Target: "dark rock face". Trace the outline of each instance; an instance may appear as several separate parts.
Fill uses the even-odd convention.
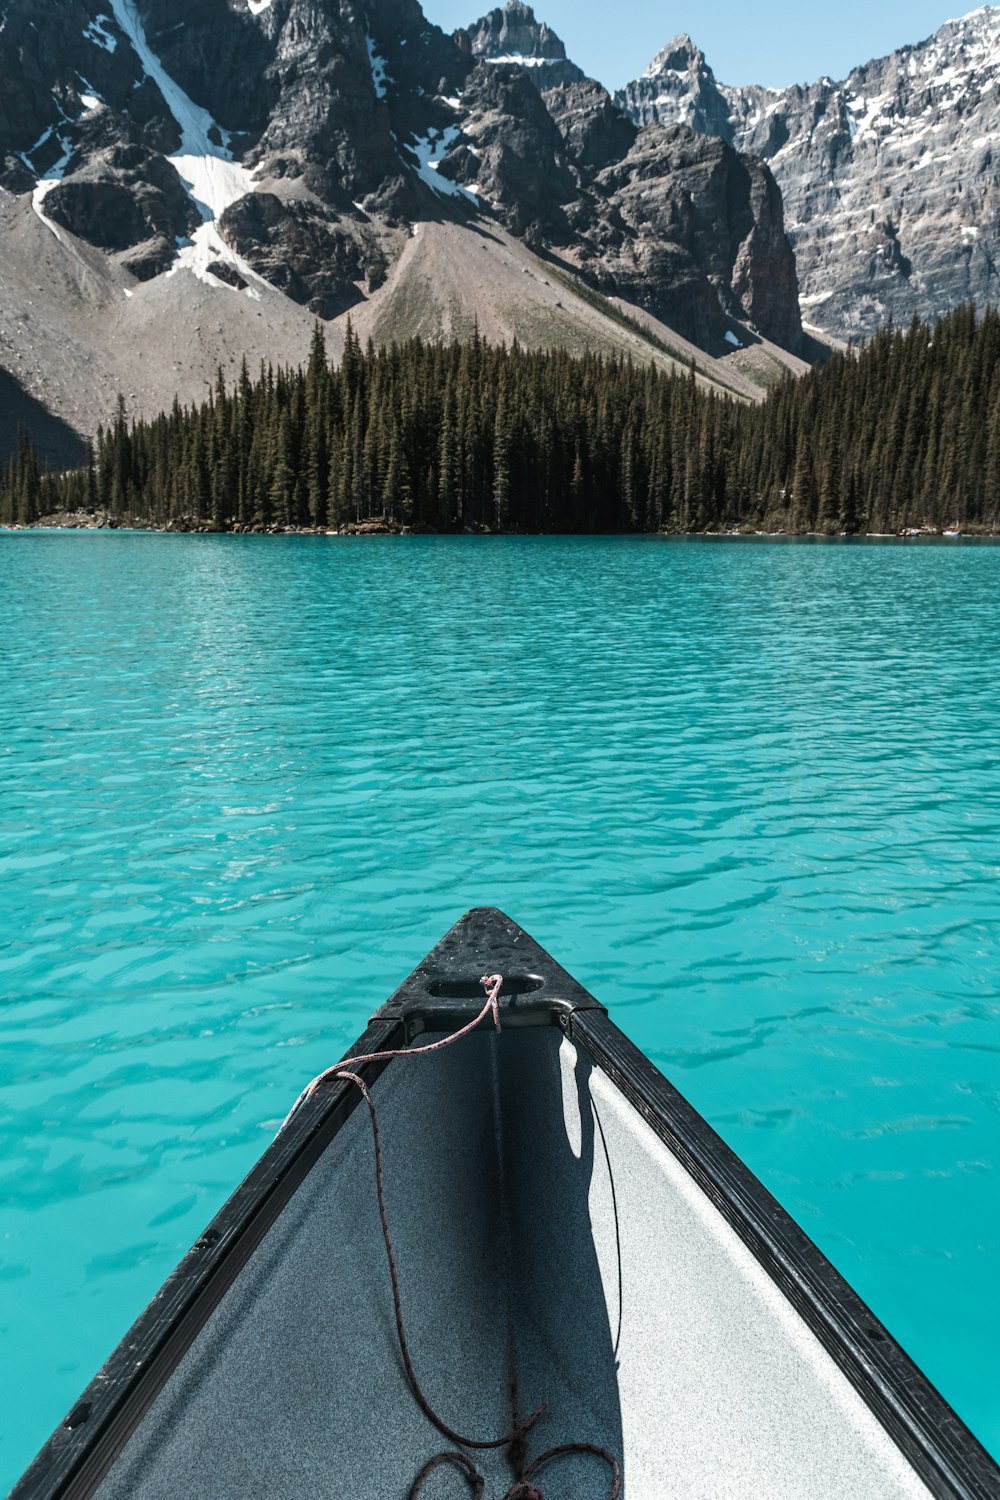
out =
[[[533,233],[561,237],[568,233],[564,207],[579,195],[579,186],[566,161],[563,138],[537,90],[524,71],[512,65],[490,66],[479,64],[471,74],[462,97],[464,118],[463,132],[469,144],[461,165],[466,175],[455,180],[476,181],[507,227],[520,236],[532,227]]]
[[[539,89],[544,89],[582,82],[585,74],[567,58],[564,43],[546,24],[537,22],[532,7],[521,0],[511,0],[503,9],[494,9],[468,29],[467,36],[472,56],[476,59],[501,65],[513,63],[525,68]]]
[[[683,123],[769,162],[783,194],[789,236],[795,248],[805,316],[810,322],[842,336],[868,334],[889,317],[904,323],[915,313],[928,318],[965,301],[995,302],[1000,294],[1000,159],[995,151],[996,91],[1000,83],[1000,9],[985,7],[944,26],[928,40],[856,69],[843,83],[824,78],[812,86],[775,90],[720,86],[701,53],[686,36],[678,38],[615,100],[636,123]]]
[[[746,319],[780,343],[793,347],[800,333],[795,302],[796,284],[794,260],[783,230],[780,195],[771,176],[757,160],[736,154],[722,142],[700,137],[682,126],[667,130],[654,125],[640,132],[627,157],[600,173],[598,181],[631,233],[622,246],[618,265],[608,264],[614,279],[634,299],[697,342],[707,344],[717,333],[719,303],[734,318]],[[701,275],[696,279],[680,272],[680,253],[685,251]]]
[[[568,155],[582,170],[596,172],[626,156],[633,146],[638,130],[614,105],[608,92],[591,79],[547,89],[544,96],[546,108],[558,127]]]
[[[197,102],[211,101],[211,112],[222,128],[254,138],[262,130],[277,98],[273,91],[260,85],[271,56],[270,30],[279,15],[283,0],[277,0],[277,13],[272,16],[267,9],[255,18],[246,3],[227,4],[227,0],[138,0],[148,42],[170,76]]]
[[[328,216],[307,201],[284,202],[271,193],[254,193],[239,200],[225,211],[218,225],[224,239],[239,246],[241,254],[252,270],[321,318],[333,318],[363,299],[358,284],[379,276],[383,263],[375,236],[331,222]],[[232,277],[222,277],[234,285]]]
[[[208,263],[207,270],[218,279],[237,290],[243,290],[247,288],[248,282],[231,264],[217,260]]]
[[[135,58],[117,46],[113,24],[97,21],[97,9],[86,0],[67,0],[55,7],[35,0],[10,0],[4,10],[0,44],[0,184],[15,192],[25,190],[24,184],[49,170],[63,153],[62,139],[72,137],[72,126],[81,109],[81,91],[97,93],[119,112],[127,111],[135,129],[145,126],[147,98],[140,98],[142,75]]]
[[[50,189],[45,200],[45,214],[83,239],[107,251],[124,251],[155,238],[169,246],[168,263],[176,240],[190,235],[201,219],[172,165],[162,156],[136,144],[123,143],[89,157],[84,167]]]
[[[594,283],[657,311],[714,348],[733,315],[794,348],[799,337],[794,265],[782,231],[780,195],[763,165],[688,129],[639,131],[607,93],[566,59],[564,44],[518,0],[451,37],[429,25],[417,0],[226,0],[63,0],[55,19],[51,0],[8,0],[0,40],[0,180],[13,192],[32,193],[35,212],[101,249],[143,280],[175,268],[202,278],[220,297],[245,290],[259,276],[322,318],[332,318],[379,286],[415,222],[492,216],[512,232],[577,264]]]
[[[399,167],[398,154],[392,138],[389,111],[373,87],[372,69],[364,30],[360,25],[346,26],[325,7],[316,6],[311,25],[298,24],[293,16],[277,35],[272,56],[263,73],[268,94],[276,101],[250,159],[267,169],[269,155],[276,154],[286,162],[297,158],[303,167],[312,162],[324,173],[324,195],[346,206],[351,200],[372,190]],[[295,11],[305,7],[295,3]]]

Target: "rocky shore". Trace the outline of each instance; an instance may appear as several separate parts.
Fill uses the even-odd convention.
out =
[[[485,525],[465,526],[453,532],[441,533],[433,528],[406,526],[384,517],[347,525],[339,528],[240,524],[230,526],[192,517],[177,517],[162,526],[140,517],[120,516],[101,511],[63,511],[40,517],[29,527],[14,524],[0,529],[10,531],[47,529],[60,530],[138,530],[168,534],[206,534],[332,536],[479,535],[520,534],[508,531],[501,533]],[[653,534],[678,536],[776,538],[799,536],[826,539],[855,537],[869,539],[905,539],[914,540],[934,538],[989,537],[997,535],[988,528],[968,526],[961,529],[905,528],[895,532],[796,532],[785,529],[763,530],[750,526],[737,526],[729,529],[710,529],[688,532],[666,530]]]
[[[163,533],[178,534],[312,535],[317,536],[360,535],[402,535],[427,533],[427,528],[402,525],[388,518],[379,518],[347,524],[339,528],[250,524],[225,525],[214,521],[188,516],[176,517],[162,525],[141,517],[116,515],[106,511],[77,510],[56,512],[39,517],[29,527],[16,524],[2,529],[14,531],[45,529],[76,530],[140,530]],[[460,529],[465,534],[489,534],[490,528],[483,526],[469,526]]]

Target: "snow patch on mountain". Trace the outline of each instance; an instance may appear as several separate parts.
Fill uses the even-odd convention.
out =
[[[44,173],[38,176],[32,194],[32,208],[39,219],[61,244],[65,243],[58,227],[53,220],[46,215],[42,206],[49,193],[64,179],[75,149],[71,134],[65,127],[72,127],[77,122],[56,102],[60,115],[59,122],[48,127],[28,150],[18,154],[30,172],[36,173],[34,158],[54,137],[62,153]],[[80,119],[104,102],[94,93],[84,93],[80,95],[83,106]],[[80,78],[86,90],[90,88],[85,79]]]
[[[168,157],[204,221],[187,244],[183,245],[169,274],[185,268],[207,284],[224,289],[226,285],[207,270],[212,261],[223,260],[233,266],[248,283],[266,284],[227,244],[218,231],[217,222],[224,210],[255,189],[251,172],[234,159],[230,147],[231,138],[207,110],[195,103],[167,72],[157,55],[152,51],[133,0],[110,0],[117,22],[131,42],[146,76],[156,84],[181,133],[181,149]],[[253,285],[246,286],[247,296],[260,298]]]
[[[549,58],[512,53],[483,57],[482,61],[488,64],[504,64],[521,66],[527,68],[536,68],[550,66],[553,61]]]
[[[984,6],[944,26],[926,40],[858,68],[840,83],[825,76],[813,85],[782,90],[720,85],[703,55],[688,36],[678,36],[656,56],[644,75],[618,93],[615,100],[637,124],[687,125],[768,162],[782,190],[787,230],[795,248],[803,307],[822,308],[827,328],[841,336],[869,332],[888,314],[904,322],[914,311],[927,318],[966,300],[997,302],[1000,292],[1000,179],[992,157],[1000,139],[1000,6]]]
[[[117,46],[117,38],[106,30],[106,26],[110,23],[111,17],[105,14],[100,14],[87,25],[82,34],[85,38],[109,53],[114,53]]]
[[[180,153],[169,157],[189,194],[205,221],[215,221],[232,204],[254,190],[252,175],[249,170],[231,159],[226,159],[210,153]]]
[[[414,143],[405,148],[417,157],[417,174],[429,187],[442,196],[465,199],[477,207],[479,198],[472,188],[466,188],[440,175],[439,166],[453,146],[461,132],[461,126],[455,125],[442,130],[432,128],[426,136],[414,137]]]
[[[203,222],[194,232],[189,241],[180,245],[176,261],[167,274],[172,276],[177,270],[186,269],[209,285],[225,289],[226,285],[208,270],[212,262],[221,260],[233,266],[248,284],[246,294],[259,301],[260,293],[253,286],[266,284],[226,242],[218,231],[217,221],[226,208],[254,190],[251,173],[239,163],[207,153],[170,156],[185,188],[202,215]]]
[[[45,214],[42,206],[47,195],[64,177],[73,153],[73,146],[69,136],[57,135],[56,137],[63,153],[58,159],[37,182],[32,194],[32,209],[40,220],[52,233],[60,243],[65,243],[56,224]],[[54,131],[48,131],[43,139],[49,138]],[[33,150],[37,150],[38,142]]]
[[[222,130],[209,112],[193,102],[180,86],[172,79],[148,44],[143,24],[133,0],[109,0],[119,27],[129,38],[147,77],[155,83],[179,128],[182,139],[180,156],[210,155],[231,160],[227,133]],[[215,134],[222,144],[217,146],[211,138]]]
[[[366,34],[366,42],[374,88],[378,98],[385,98],[387,93],[387,84],[395,81],[387,74],[387,64],[385,60],[377,51],[373,40],[370,34]]]
[[[88,114],[105,103],[104,98],[86,77],[77,71],[77,78],[82,87],[80,94],[81,101],[84,106],[84,114]]]

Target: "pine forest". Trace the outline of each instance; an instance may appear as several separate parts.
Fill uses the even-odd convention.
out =
[[[929,326],[914,319],[908,330],[886,328],[860,349],[847,349],[798,380],[783,379],[758,406],[705,390],[694,377],[611,358],[488,346],[478,336],[463,344],[409,343],[364,351],[350,330],[341,362],[331,366],[319,326],[304,370],[262,368],[255,379],[244,366],[233,388],[219,376],[210,399],[196,409],[174,408],[152,421],[132,423],[120,398],[116,419],[87,446],[87,464],[68,473],[47,473],[24,436],[8,464],[0,490],[0,522],[23,525],[59,512],[105,513],[110,522],[211,530],[338,529],[369,524],[395,529],[590,532],[753,530],[798,533],[886,533],[923,528],[990,532],[1000,529],[1000,313],[965,306]]]

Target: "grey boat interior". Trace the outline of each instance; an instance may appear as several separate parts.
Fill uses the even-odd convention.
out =
[[[490,1497],[501,1500],[530,1459],[559,1444],[596,1443],[617,1456],[627,1500],[906,1500],[1000,1496],[1000,1472],[890,1336],[743,1167],[607,1018],[602,1008],[503,914],[486,908],[467,914],[377,1016],[355,1051],[433,1040],[473,1016],[481,1006],[480,972],[505,974],[500,1035],[487,1025],[443,1051],[364,1067],[381,1122],[385,1193],[410,1347],[419,1382],[438,1413],[465,1435],[491,1440],[546,1404],[522,1446],[473,1453]],[[339,1082],[318,1089],[216,1220],[12,1493],[16,1500],[92,1495],[102,1500],[299,1500],[302,1496],[405,1500],[426,1461],[450,1447],[418,1408],[402,1368],[376,1193],[371,1123],[356,1089]],[[593,1454],[555,1460],[536,1481],[546,1500],[606,1500],[610,1472]],[[425,1500],[468,1500],[471,1483],[455,1468],[441,1468],[426,1481]]]

